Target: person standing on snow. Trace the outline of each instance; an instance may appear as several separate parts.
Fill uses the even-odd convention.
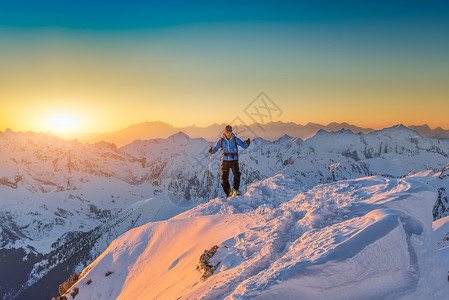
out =
[[[230,188],[229,179],[229,170],[231,169],[234,176],[233,187],[235,195],[239,195],[242,193],[239,191],[240,183],[240,178],[241,174],[239,170],[238,157],[238,145],[245,149],[249,147],[250,141],[249,137],[246,141],[243,141],[237,137],[232,133],[232,128],[230,125],[226,125],[223,137],[216,143],[215,147],[210,146],[209,152],[211,155],[217,152],[220,147],[223,155],[222,157],[221,170],[222,186],[227,198],[233,195],[233,194]]]

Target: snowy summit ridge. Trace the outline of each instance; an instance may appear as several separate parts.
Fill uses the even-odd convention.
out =
[[[0,190],[2,197],[0,205],[0,254],[7,261],[17,260],[18,271],[12,275],[4,268],[0,268],[0,277],[9,279],[0,285],[0,292],[4,299],[22,298],[47,299],[56,292],[61,279],[82,270],[104,251],[114,239],[131,229],[153,221],[167,220],[205,201],[208,195],[208,149],[213,144],[202,138],[191,138],[182,132],[164,139],[140,140],[119,148],[110,143],[83,144],[73,140],[67,141],[46,133],[17,133],[9,130],[0,134]],[[436,189],[437,196],[433,211],[435,220],[449,215],[449,178],[448,174],[449,139],[428,139],[400,126],[365,134],[345,131],[319,134],[304,140],[284,134],[274,142],[259,137],[252,140],[250,148],[239,151],[243,191],[247,183],[257,183],[281,173],[306,191],[320,184],[379,175],[389,178],[415,178]],[[220,180],[220,155],[212,156],[210,195],[212,199],[222,195]]]
[[[78,289],[77,299],[239,299],[245,298],[270,299],[300,298],[311,299],[440,299],[449,292],[442,263],[433,239],[431,210],[437,194],[426,185],[414,179],[390,179],[379,177],[370,177],[327,184],[304,190],[291,178],[280,174],[251,185],[247,194],[227,200],[217,198],[166,221],[150,223],[134,229],[115,240],[104,253],[82,272],[80,279],[70,290]],[[201,272],[195,269],[201,253],[215,245],[219,245],[218,251],[210,260],[211,265],[219,264],[214,274],[206,280],[201,280]]]

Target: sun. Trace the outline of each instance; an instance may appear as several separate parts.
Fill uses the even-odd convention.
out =
[[[47,130],[53,133],[62,134],[73,133],[79,131],[81,126],[79,118],[75,114],[68,112],[57,112],[59,113],[54,113],[48,116],[46,120],[46,126]]]

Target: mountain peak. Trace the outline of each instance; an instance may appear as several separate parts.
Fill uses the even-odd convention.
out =
[[[315,136],[326,135],[330,133],[330,132],[324,129],[319,129],[315,134]]]
[[[422,125],[417,125],[409,126],[409,128],[413,129],[419,132],[423,137],[432,138],[438,138],[440,139],[445,138],[443,139],[449,138],[449,130],[444,129],[439,126],[433,129],[429,127],[429,125],[426,124]]]
[[[10,136],[14,134],[15,134],[15,132],[9,128],[7,128],[4,132],[0,132],[0,135],[5,136]]]
[[[411,133],[416,135],[420,135],[419,132],[406,126],[402,124],[398,124],[391,127],[380,130],[383,131],[389,131],[398,132]]]
[[[170,139],[177,142],[187,141],[191,139],[188,135],[181,131],[180,131],[177,133],[172,135],[167,139]]]
[[[389,127],[385,128],[385,130],[394,130],[411,131],[416,132],[416,130],[414,130],[410,128],[409,128],[403,124],[399,124]]]
[[[305,127],[319,127],[323,126],[323,125],[316,123],[310,122],[306,124]]]
[[[282,142],[280,143],[287,141],[293,140],[294,138],[292,136],[285,134],[282,136],[277,140],[274,142]]]
[[[339,130],[334,133],[345,134],[354,134],[354,132],[352,130],[344,128],[343,128]]]
[[[348,135],[353,135],[355,134],[352,130],[343,128],[337,131],[329,131],[325,129],[319,129],[315,134],[313,137],[317,137],[322,136],[327,137],[331,136]]]
[[[403,129],[408,128],[406,126],[401,123],[402,124],[398,124],[392,127],[394,127]]]

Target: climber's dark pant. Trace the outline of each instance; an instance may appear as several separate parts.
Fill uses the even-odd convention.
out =
[[[239,170],[239,167],[238,160],[234,160],[230,161],[223,160],[221,166],[221,170],[222,186],[225,193],[227,196],[230,192],[229,175],[229,170],[232,169],[233,174],[234,178],[233,185],[234,190],[238,190],[240,185],[240,178],[241,174]]]

